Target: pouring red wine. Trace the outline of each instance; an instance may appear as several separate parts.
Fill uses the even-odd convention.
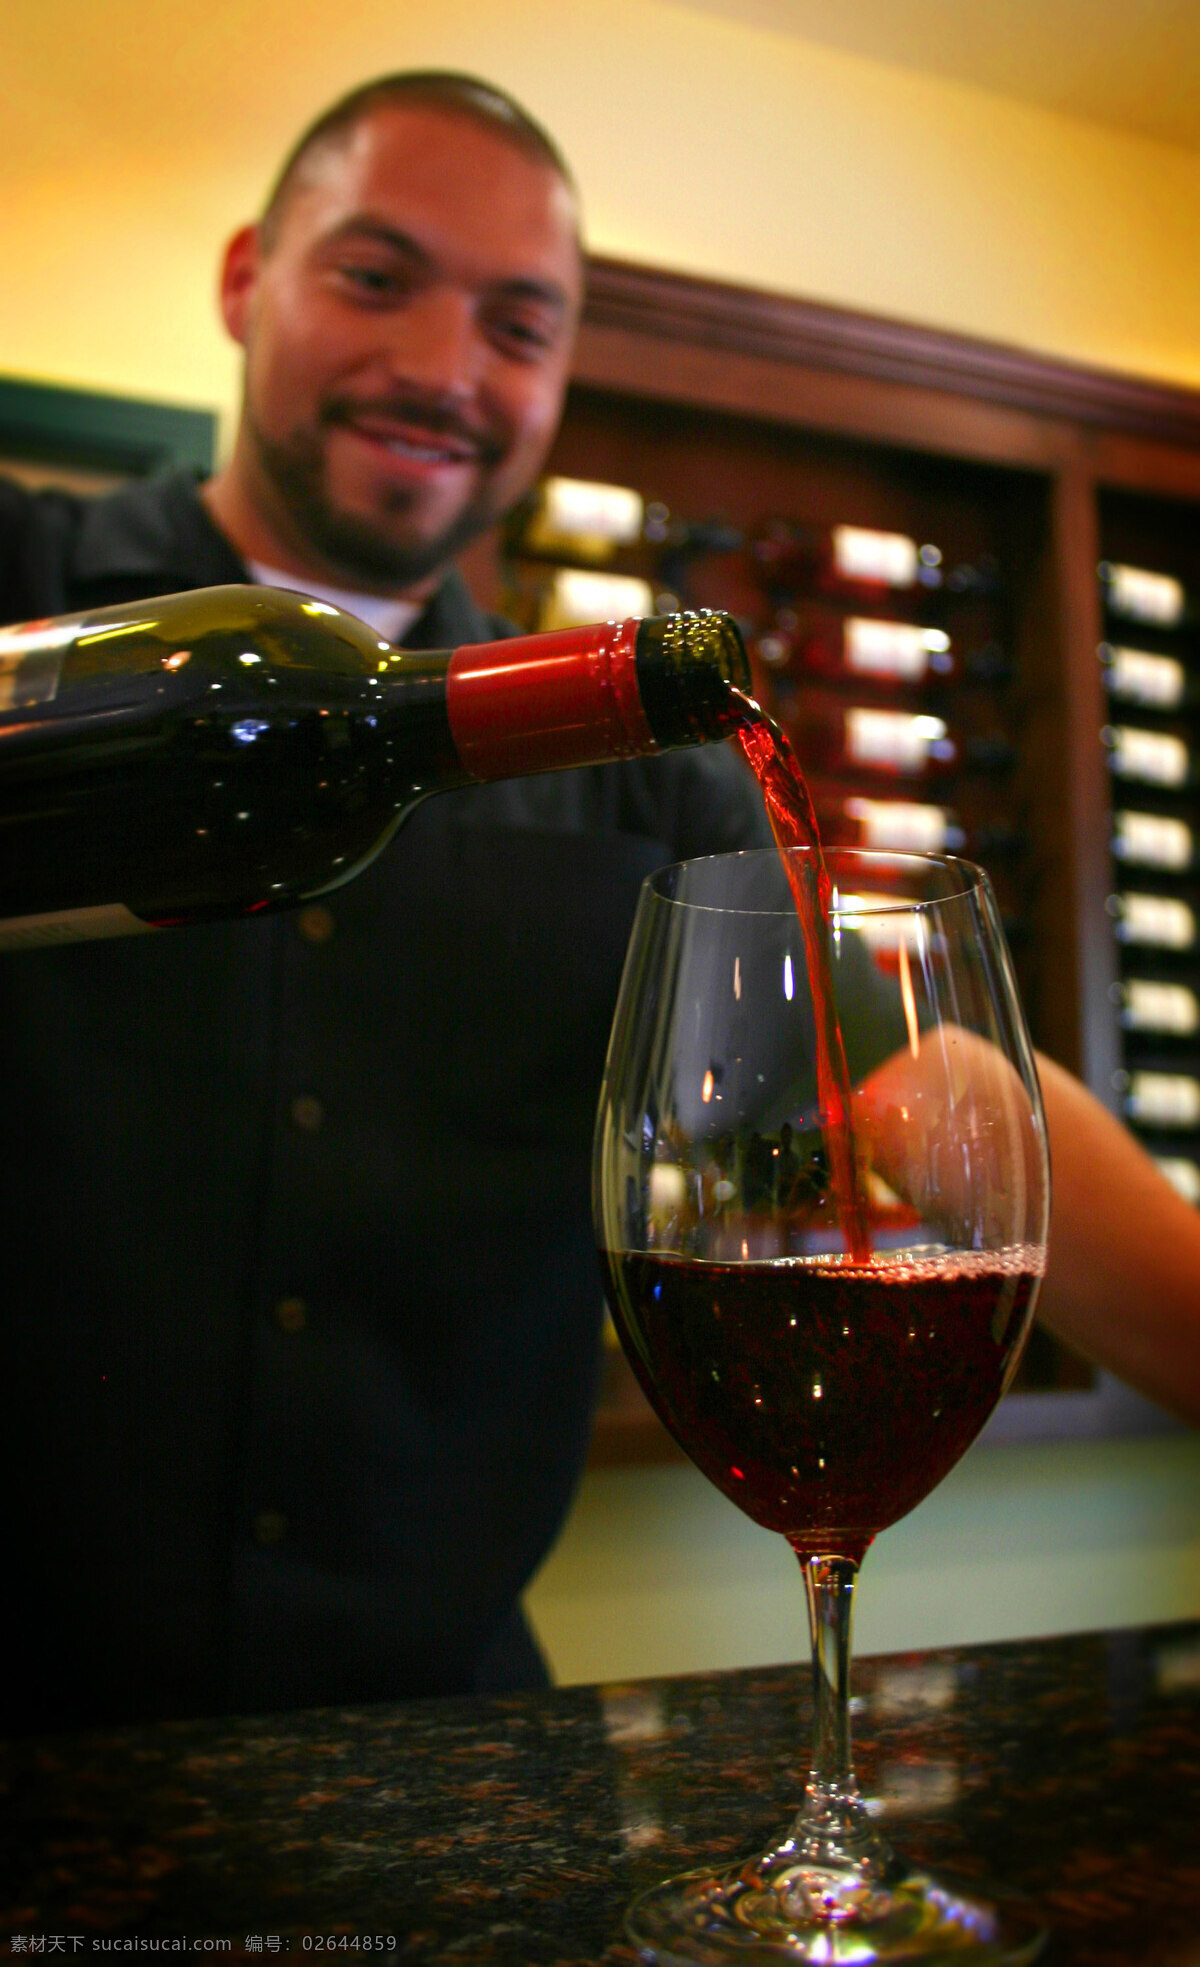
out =
[[[975,1440],[1017,1369],[1044,1265],[1049,1186],[1044,1123],[1031,1051],[990,886],[979,868],[948,857],[821,850],[812,804],[787,740],[752,700],[742,697],[734,735],[761,784],[778,851],[714,857],[662,870],[644,885],[614,1023],[595,1134],[594,1212],[609,1305],[635,1374],[665,1425],[710,1481],[756,1521],[785,1535],[802,1562],[813,1652],[814,1734],[804,1801],[793,1822],[764,1853],[655,1885],[630,1908],[626,1929],[645,1962],[930,1962],[951,1956],[968,1967],[1018,1967],[1036,1957],[1043,1937],[1018,1909],[909,1867],[880,1834],[855,1785],[849,1731],[850,1616],[857,1569],[875,1535],[925,1498]]]

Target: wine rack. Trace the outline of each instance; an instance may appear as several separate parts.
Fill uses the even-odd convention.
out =
[[[1196,544],[1194,511],[1178,503],[1107,491],[1100,500],[1100,602],[1104,638],[1098,649],[1111,718],[1101,733],[1112,787],[1113,889],[1107,904],[1116,944],[1117,976],[1110,988],[1120,1034],[1120,1062],[1113,1072],[1113,1088],[1129,1125],[1187,1199],[1200,1207],[1200,795],[1200,551]]]
[[[782,430],[666,404],[642,404],[633,430],[627,409],[598,392],[575,390],[554,471],[606,468],[615,493],[635,491],[663,538],[647,537],[648,528],[609,546],[600,578],[641,581],[647,604],[724,608],[738,618],[750,647],[757,696],[788,732],[809,778],[824,838],[832,843],[939,848],[971,854],[989,868],[1019,969],[1030,946],[1028,797],[1020,772],[1017,648],[1030,504],[1037,492],[1023,477],[873,446],[845,446],[810,431]],[[504,542],[502,603],[528,626],[543,622],[554,571],[574,571],[570,537],[530,549],[525,515],[518,515]],[[852,536],[850,568],[839,571],[836,549],[846,531]],[[596,567],[594,551],[575,554],[580,573]],[[1027,1003],[1037,982],[1033,970],[1020,978]]]
[[[656,599],[727,608],[747,626],[761,698],[795,730],[829,836],[862,839],[908,825],[911,844],[962,850],[988,867],[1001,903],[1035,1044],[1075,1072],[1168,1163],[1200,1162],[1200,1126],[1187,1126],[1189,1093],[1133,1077],[1150,1072],[1200,1081],[1200,1035],[1187,1030],[1189,992],[1200,1000],[1200,954],[1169,945],[1146,957],[1155,901],[1176,905],[1158,917],[1158,933],[1181,936],[1189,908],[1200,923],[1200,860],[1152,872],[1129,856],[1148,842],[1121,814],[1141,814],[1176,830],[1200,826],[1197,781],[1130,802],[1113,768],[1113,731],[1127,725],[1181,738],[1200,759],[1200,648],[1192,625],[1142,642],[1114,629],[1101,562],[1167,574],[1200,596],[1200,396],[925,330],[646,268],[594,260],[566,418],[547,467],[552,474],[630,488],[640,496],[642,523],[606,561],[607,570],[641,580]],[[940,720],[958,752],[914,775],[815,762],[814,728],[831,761],[830,723],[851,707]],[[838,591],[824,546],[836,526],[904,537],[933,577],[890,590],[877,581]],[[593,1454],[600,1460],[656,1458],[673,1452],[616,1355],[608,1357]],[[523,611],[544,589],[552,557],[512,535],[473,557],[469,572],[482,591]],[[1136,707],[1114,695],[1111,649],[1138,648],[1184,662],[1188,679],[1179,713]],[[1023,1367],[1023,1388],[1099,1398],[1085,1363],[1039,1332]],[[893,640],[891,676],[847,664],[847,621],[862,620],[925,632],[928,645]],[[771,534],[797,548],[788,580],[770,581],[755,546]],[[1177,1102],[1171,1127],[1134,1118],[1154,1099]],[[1140,687],[1157,687],[1143,664]]]

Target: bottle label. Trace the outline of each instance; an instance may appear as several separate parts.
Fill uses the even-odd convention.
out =
[[[847,580],[869,582],[897,588],[908,588],[918,584],[919,554],[916,541],[904,535],[848,526],[837,526],[832,530],[834,566],[838,575]]]
[[[1191,863],[1193,852],[1193,832],[1186,822],[1171,817],[1132,811],[1119,811],[1115,816],[1114,856],[1127,862],[1170,869],[1184,869]]]
[[[844,625],[844,655],[847,669],[853,672],[879,675],[906,682],[920,682],[926,675],[931,654],[948,652],[951,638],[943,631],[904,623],[868,618],[849,618]]]
[[[1178,898],[1140,893],[1125,893],[1114,905],[1119,911],[1117,935],[1122,942],[1163,948],[1186,949],[1193,945],[1196,935],[1196,923],[1193,909]]]
[[[918,776],[926,769],[932,745],[946,737],[946,726],[943,720],[925,715],[853,707],[845,712],[845,750],[851,763]]]
[[[1127,1111],[1131,1119],[1144,1125],[1189,1128],[1200,1124],[1200,1080],[1188,1075],[1145,1071],[1132,1073],[1127,1098]]]
[[[854,797],[845,800],[845,813],[861,825],[863,844],[870,849],[916,852],[939,852],[946,848],[952,832],[952,816],[945,808],[908,801],[881,801]]]
[[[1105,679],[1108,690],[1113,697],[1151,708],[1172,709],[1182,702],[1186,685],[1186,669],[1176,658],[1130,648],[1104,645],[1101,654],[1106,666]]]
[[[1111,748],[1110,757],[1111,769],[1117,776],[1172,787],[1181,785],[1186,781],[1189,765],[1188,748],[1183,740],[1172,735],[1123,726],[1111,729],[1106,735]]]
[[[1122,564],[1108,563],[1103,571],[1107,581],[1108,603],[1113,612],[1131,619],[1166,627],[1178,625],[1184,613],[1185,597],[1182,583],[1173,577]]]
[[[1185,985],[1133,978],[1125,987],[1121,1021],[1127,1028],[1183,1036],[1192,1035],[1200,1026],[1200,1000],[1192,989]]]
[[[82,619],[77,617],[67,622],[43,619],[0,630],[0,711],[26,708],[52,701],[57,694],[65,650],[77,640]]]
[[[145,921],[121,904],[112,904],[0,920],[0,951],[41,948],[82,940],[92,940],[132,934],[156,933],[155,925]]]
[[[567,568],[556,572],[539,610],[537,627],[544,632],[650,615],[654,612],[654,593],[649,583],[634,577]]]
[[[570,553],[593,561],[610,557],[617,547],[637,542],[643,530],[644,510],[642,497],[633,488],[563,477],[550,477],[541,485],[537,504],[525,531],[523,543],[534,552]]]

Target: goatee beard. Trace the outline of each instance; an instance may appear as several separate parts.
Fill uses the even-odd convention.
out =
[[[310,545],[344,585],[387,594],[410,587],[442,571],[498,517],[471,500],[454,521],[437,537],[406,545],[382,533],[367,520],[337,509],[324,491],[324,457],[318,442],[300,433],[278,443],[255,429],[253,434],[261,468],[297,536]],[[396,500],[396,510],[403,509],[403,497]]]

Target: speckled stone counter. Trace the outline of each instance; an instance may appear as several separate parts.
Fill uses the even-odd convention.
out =
[[[809,1708],[807,1672],[798,1667],[468,1702],[457,1701],[133,1729],[10,1745],[3,1750],[0,1946],[13,1953],[143,1952],[231,1939],[234,1955],[383,1954],[408,1963],[631,1963],[620,1935],[623,1905],[650,1881],[688,1864],[748,1851],[782,1827],[802,1789]],[[914,1858],[968,1878],[997,1877],[1033,1905],[1053,1932],[1046,1967],[1196,1967],[1200,1960],[1200,1625],[866,1660],[856,1667],[855,1722],[860,1780],[893,1842]]]

